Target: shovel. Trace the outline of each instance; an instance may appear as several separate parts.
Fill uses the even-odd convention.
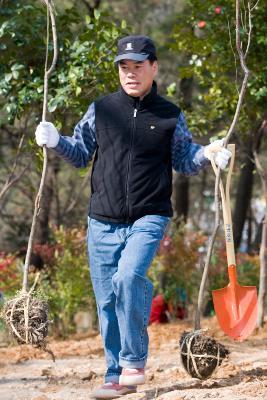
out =
[[[225,193],[222,181],[220,179],[220,188],[222,203],[224,225],[227,257],[228,269],[229,283],[226,287],[212,291],[214,307],[219,324],[221,328],[227,335],[236,340],[241,342],[249,336],[255,328],[257,321],[257,290],[255,286],[241,286],[237,280],[237,273],[233,237],[230,201],[230,182],[233,169],[235,152],[235,145],[231,143],[228,147],[232,154],[229,170],[227,175]],[[212,166],[216,175],[219,172],[214,160],[211,160]]]

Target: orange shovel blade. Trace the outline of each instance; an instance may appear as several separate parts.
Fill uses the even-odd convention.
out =
[[[257,322],[257,291],[255,286],[240,286],[237,282],[233,283],[231,282],[224,288],[212,291],[214,306],[217,318],[221,329],[229,336],[238,341],[243,341],[251,334],[255,327]]]

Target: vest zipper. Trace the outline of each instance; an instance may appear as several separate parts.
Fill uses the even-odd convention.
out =
[[[133,116],[133,125],[131,133],[131,137],[129,153],[128,160],[127,170],[126,179],[126,216],[128,221],[126,222],[129,222],[129,178],[130,166],[132,155],[132,150],[133,144],[134,134],[136,127],[136,118],[138,109],[135,106]]]

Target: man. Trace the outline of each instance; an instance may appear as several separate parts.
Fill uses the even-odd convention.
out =
[[[39,146],[45,145],[55,150],[63,159],[77,167],[85,167],[94,155],[91,182],[91,193],[88,223],[88,248],[90,264],[90,272],[96,298],[101,333],[103,341],[107,365],[104,385],[93,392],[93,397],[109,399],[135,391],[137,385],[145,382],[145,368],[148,352],[148,341],[147,326],[149,322],[153,286],[146,276],[147,271],[157,250],[171,216],[172,167],[179,172],[187,174],[195,174],[208,163],[208,159],[214,155],[217,165],[221,168],[225,168],[231,155],[229,151],[222,147],[222,141],[216,141],[204,147],[192,142],[192,137],[187,128],[185,117],[179,108],[157,94],[157,86],[154,80],[158,71],[156,51],[153,41],[145,36],[127,36],[118,41],[118,53],[115,59],[118,69],[121,87],[118,92],[108,95],[93,102],[82,119],[76,126],[72,137],[63,136],[59,134],[53,124],[45,122],[39,124],[36,131],[36,140]]]

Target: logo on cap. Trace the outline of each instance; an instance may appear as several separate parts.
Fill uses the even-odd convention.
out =
[[[132,43],[130,42],[131,43],[127,43],[125,50],[133,50]]]

